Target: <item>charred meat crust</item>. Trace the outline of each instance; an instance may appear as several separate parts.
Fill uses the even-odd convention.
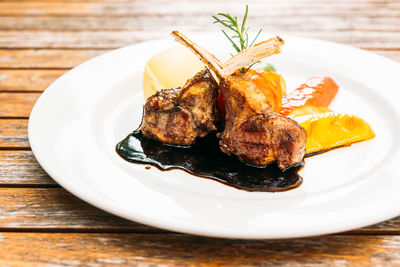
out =
[[[177,145],[187,146],[193,144],[197,137],[203,137],[211,131],[216,129],[215,125],[219,120],[219,116],[216,104],[216,99],[218,92],[218,86],[211,73],[206,69],[198,73],[181,88],[165,89],[158,92],[147,100],[144,106],[144,112],[141,130],[143,135],[160,141],[166,143]]]
[[[225,102],[226,112],[226,122],[224,131],[220,135],[220,147],[223,152],[227,154],[233,154],[243,161],[255,165],[264,166],[274,161],[278,161],[278,165],[282,170],[298,163],[303,159],[305,153],[306,135],[306,131],[294,121],[271,110],[269,102],[259,89],[247,78],[239,74],[235,74],[223,79],[220,84],[220,89]]]

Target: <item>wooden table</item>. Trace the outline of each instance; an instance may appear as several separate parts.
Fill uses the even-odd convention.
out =
[[[400,265],[400,218],[362,229],[328,236],[291,240],[257,241],[230,240],[199,237],[169,232],[124,220],[97,209],[76,198],[61,188],[41,169],[31,151],[27,137],[27,123],[32,106],[43,90],[58,77],[76,65],[106,51],[137,42],[167,36],[171,29],[198,31],[216,30],[210,16],[219,11],[227,11],[241,16],[245,4],[239,1],[208,0],[202,1],[164,0],[138,1],[120,0],[53,1],[25,0],[0,0],[0,262],[1,266],[28,264],[75,265],[86,265],[97,266],[118,264],[163,265],[285,265],[324,266],[328,264],[337,265]],[[330,40],[366,49],[400,61],[400,0],[359,0],[347,1],[301,0],[297,1],[283,0],[255,0],[250,2],[249,24],[256,30],[259,26],[264,30]]]

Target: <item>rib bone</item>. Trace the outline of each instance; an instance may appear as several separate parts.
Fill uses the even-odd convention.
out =
[[[188,48],[195,54],[199,57],[201,61],[209,67],[215,74],[218,78],[220,80],[225,76],[223,71],[221,62],[213,55],[210,53],[205,49],[199,46],[192,41],[184,35],[178,31],[173,31],[170,35],[174,36],[175,40]]]
[[[281,52],[280,47],[285,42],[278,36],[262,42],[261,42],[242,51],[232,57],[223,64],[222,67],[224,74],[228,76],[233,73],[237,70],[250,65],[264,58]]]
[[[264,58],[281,52],[280,47],[285,42],[278,36],[265,41],[259,43],[246,49],[235,55],[228,60],[223,64],[213,55],[203,48],[193,42],[184,35],[178,31],[174,31],[170,34],[174,36],[176,41],[182,44],[187,47],[195,54],[200,58],[202,62],[208,66],[215,74],[218,77],[219,81],[233,73],[237,70],[245,67],[259,60]]]

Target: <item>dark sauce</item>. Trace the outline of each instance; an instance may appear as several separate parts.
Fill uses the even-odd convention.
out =
[[[248,165],[240,161],[235,157],[227,155],[220,151],[217,136],[213,133],[204,138],[199,138],[195,144],[189,147],[182,147],[169,145],[144,137],[140,131],[136,131],[117,144],[116,150],[119,155],[126,160],[131,162],[143,164],[150,164],[162,170],[181,169],[200,177],[208,178],[239,189],[248,191],[271,192],[275,192],[286,191],[298,187],[302,182],[302,178],[298,175],[298,171],[304,166],[303,162],[282,172],[275,163],[273,163],[263,168]]]

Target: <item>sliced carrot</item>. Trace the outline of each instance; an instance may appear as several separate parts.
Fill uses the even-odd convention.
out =
[[[254,70],[249,69],[244,75],[252,80],[263,93],[270,102],[273,110],[278,112],[281,108],[282,100],[286,92],[286,85],[283,77],[274,71],[262,72],[258,72]]]
[[[283,115],[287,115],[294,109],[298,107],[306,105],[321,106],[328,106],[331,102],[337,93],[339,87],[330,77],[322,76],[317,77],[313,77],[309,79],[303,84],[299,87],[287,95],[282,101],[282,106],[280,112]]]

